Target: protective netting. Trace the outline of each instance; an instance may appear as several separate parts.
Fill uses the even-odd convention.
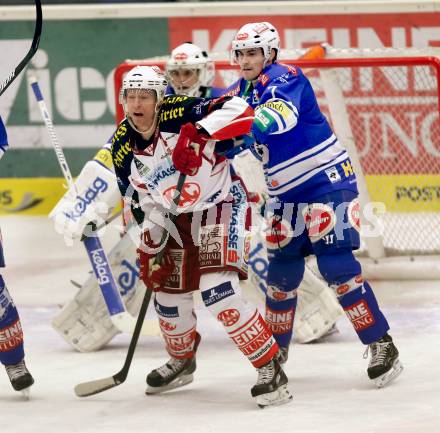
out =
[[[370,67],[353,65],[335,70],[339,86],[342,91],[351,129],[371,200],[385,204],[387,212],[380,217],[384,226],[383,241],[387,254],[431,254],[440,252],[440,136],[438,71],[434,64],[418,65],[405,65],[402,60],[402,65],[393,65]],[[327,98],[319,74],[315,70],[311,75],[312,82],[323,110],[330,118]]]

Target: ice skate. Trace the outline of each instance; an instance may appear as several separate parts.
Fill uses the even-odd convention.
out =
[[[11,365],[5,365],[6,371],[12,386],[16,391],[21,391],[25,397],[29,397],[29,388],[33,385],[34,381],[33,377],[28,370],[25,364],[24,359],[18,363]]]
[[[254,397],[259,407],[262,408],[269,406],[281,405],[289,402],[292,398],[292,396],[287,388],[288,379],[281,367],[278,358],[273,358],[269,363],[257,369],[258,373],[258,377],[256,385],[253,386],[251,390],[252,397]]]
[[[194,378],[193,374],[196,369],[196,358],[195,355],[191,358],[179,359],[171,357],[169,361],[162,366],[151,371],[148,375],[146,380],[148,386],[146,392],[147,395],[160,393],[184,386],[192,382]],[[195,353],[200,341],[200,335],[197,333],[194,351]]]
[[[365,351],[364,358],[368,357],[368,350],[371,350],[371,357],[367,371],[369,378],[374,381],[378,388],[382,388],[397,377],[402,372],[403,367],[398,358],[399,353],[392,340],[391,336],[384,334],[386,335],[379,340],[369,345]]]

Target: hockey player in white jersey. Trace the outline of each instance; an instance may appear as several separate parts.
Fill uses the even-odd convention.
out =
[[[12,386],[17,391],[25,391],[35,382],[27,368],[24,359],[24,353],[23,332],[18,312],[4,281],[0,273],[0,361],[5,367]],[[6,152],[8,145],[6,129],[0,116],[0,160]],[[5,267],[1,231],[0,232],[0,268]]]
[[[246,24],[238,32],[232,42],[231,60],[240,67],[242,78],[230,87],[227,94],[242,96],[256,111],[251,133],[257,142],[251,149],[263,165],[270,199],[268,208],[272,229],[267,238],[269,259],[266,319],[283,351],[287,352],[291,337],[297,299],[297,289],[303,277],[306,256],[315,254],[320,272],[335,293],[360,339],[371,353],[367,374],[379,388],[394,379],[402,370],[397,349],[388,333],[389,325],[378,305],[369,283],[363,278],[360,264],[353,255],[353,250],[359,248],[359,206],[356,179],[346,150],[338,140],[319,108],[312,87],[300,68],[276,62],[280,43],[277,30],[268,22]]]
[[[135,211],[133,215],[142,226],[141,244],[139,250],[140,274],[147,287],[154,290],[154,303],[165,344],[170,360],[147,376],[147,394],[159,393],[191,382],[196,368],[195,358],[200,336],[196,329],[193,292],[199,289],[205,306],[224,327],[231,340],[258,371],[258,381],[250,392],[260,406],[286,403],[292,398],[287,388],[287,379],[278,360],[278,346],[258,310],[242,299],[238,280],[247,276],[246,256],[249,245],[250,211],[247,200],[247,193],[240,178],[231,176],[229,161],[216,153],[216,142],[249,132],[254,112],[241,98],[229,97],[207,99],[173,95],[164,97],[167,80],[157,67],[138,66],[131,70],[123,80],[122,101],[126,117],[120,124],[114,136],[112,150],[118,184],[127,206],[132,208],[139,205],[144,216]],[[169,216],[170,203],[182,175],[186,177],[171,228],[165,221]],[[132,150],[132,161],[126,159],[124,165],[118,164],[117,156],[120,149],[128,144]],[[164,259],[160,265],[155,263],[156,253],[164,247]],[[165,244],[159,244],[165,226],[170,234]]]

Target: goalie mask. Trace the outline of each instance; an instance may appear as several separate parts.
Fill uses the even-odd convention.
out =
[[[271,50],[275,49],[278,54],[280,47],[280,40],[278,32],[273,25],[268,22],[261,22],[259,23],[250,23],[242,26],[235,36],[231,44],[231,64],[237,64],[236,57],[236,51],[241,50],[255,48],[262,48],[266,64],[269,59],[271,54]]]
[[[214,64],[206,52],[197,46],[191,43],[184,43],[173,50],[169,59],[166,65],[166,73],[170,84],[176,93],[184,95],[197,97],[202,95],[201,87],[211,87],[215,76],[215,69]]]
[[[151,126],[145,129],[136,127],[135,123],[129,111],[127,100],[127,95],[137,95],[147,97],[150,95],[154,95],[155,101],[154,113],[157,114],[165,94],[165,90],[168,83],[162,71],[156,66],[136,66],[127,73],[124,78],[120,94],[120,102],[123,106],[124,112],[131,126],[138,132],[147,134],[153,131],[156,125],[156,116]]]

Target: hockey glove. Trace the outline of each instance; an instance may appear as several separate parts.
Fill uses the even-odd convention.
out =
[[[187,123],[181,127],[180,134],[175,148],[172,155],[172,159],[175,166],[181,173],[191,176],[195,175],[202,164],[202,156],[203,150],[209,138],[206,134],[202,133],[191,123]]]
[[[140,265],[140,269],[139,273],[140,277],[146,286],[152,290],[156,291],[165,286],[165,283],[172,274],[175,266],[174,262],[168,249],[164,253],[161,264],[155,264],[156,254],[150,254],[140,247],[137,251]]]

